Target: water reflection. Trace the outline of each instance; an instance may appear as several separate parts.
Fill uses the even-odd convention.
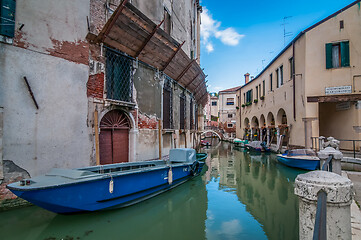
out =
[[[248,234],[248,238],[259,239],[267,238],[270,239],[298,239],[298,202],[296,197],[293,193],[293,185],[295,177],[301,172],[276,163],[276,158],[274,154],[263,154],[244,151],[243,149],[233,149],[232,145],[228,144],[215,151],[210,150],[211,158],[209,164],[212,168],[212,172],[207,178],[210,183],[219,181],[219,189],[236,195],[239,203],[244,205],[246,213],[240,212],[235,208],[236,203],[233,203],[233,211],[245,215],[250,214],[253,218],[247,224],[238,226],[242,231],[251,224],[259,233]],[[207,187],[209,198],[208,212],[212,211],[211,203],[214,197],[210,195],[210,189]],[[227,225],[231,226],[230,232],[232,232],[237,222],[236,220],[230,220]],[[240,239],[242,235],[239,233],[229,238]],[[218,235],[216,238],[221,239],[225,236]],[[219,202],[223,207],[226,202]],[[257,225],[263,229],[257,230]],[[237,206],[239,210],[243,206]],[[240,216],[235,218],[239,220]],[[260,233],[263,232],[265,236]],[[221,224],[227,223],[227,221]],[[207,230],[209,231],[207,224]]]
[[[2,239],[205,239],[205,226],[207,202],[207,195],[204,181],[200,178],[196,178],[168,192],[144,202],[127,208],[91,213],[72,215],[62,215],[54,214],[36,207],[30,207],[1,213],[0,218],[0,230]]]
[[[208,169],[203,176],[194,179],[170,191],[149,200],[127,208],[66,216],[52,213],[37,207],[29,207],[0,213],[0,227],[1,239],[24,239],[28,240],[39,239],[137,239],[196,239],[253,239],[298,239],[298,202],[293,192],[294,179],[300,172],[277,163],[274,154],[267,155],[252,153],[239,148],[234,148],[232,144],[214,141],[213,146],[204,150],[210,154],[206,161]]]

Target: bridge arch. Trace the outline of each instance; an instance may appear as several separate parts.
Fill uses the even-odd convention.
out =
[[[207,130],[203,132],[202,131],[201,135],[205,135],[207,133],[212,133],[216,135],[220,140],[223,140],[223,134],[220,133],[216,131],[212,130]]]

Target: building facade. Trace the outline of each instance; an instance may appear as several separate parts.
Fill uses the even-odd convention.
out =
[[[237,113],[237,137],[267,141],[275,144],[277,148],[288,145],[293,146],[310,147],[316,142],[312,142],[312,137],[326,136],[332,136],[338,139],[360,139],[359,130],[361,123],[360,115],[361,57],[360,53],[361,45],[361,34],[360,1],[356,1],[303,31],[290,42],[268,65],[262,72],[251,81],[247,82],[237,92],[240,101]],[[348,142],[341,142],[341,148],[352,149],[352,144]]]
[[[236,92],[239,87],[235,87],[229,89],[223,90],[218,93],[219,95],[218,104],[219,102],[219,124],[220,128],[224,131],[224,134],[226,138],[234,138],[236,133],[236,117],[237,99]]]
[[[2,186],[21,177],[28,177],[43,174],[53,167],[72,168],[93,165],[161,158],[167,155],[171,147],[195,147],[198,129],[203,127],[203,107],[207,101],[207,92],[204,74],[199,65],[199,31],[201,7],[198,0],[174,1],[153,0],[149,1],[91,0],[78,0],[69,2],[37,0],[10,0],[1,2],[10,12],[1,12],[1,21],[8,21],[0,27],[0,175],[4,181]]]

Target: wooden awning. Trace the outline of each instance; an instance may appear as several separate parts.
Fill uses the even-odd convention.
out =
[[[101,43],[117,49],[152,66],[162,71],[183,86],[193,93],[198,103],[204,105],[208,99],[204,97],[207,92],[207,88],[205,82],[206,77],[202,70],[196,61],[189,58],[185,52],[181,48],[184,42],[180,44],[161,29],[160,27],[163,21],[157,25],[131,4],[127,0],[123,0],[122,4],[120,4],[94,41],[95,42]]]
[[[307,98],[307,102],[314,102],[325,103],[330,102],[328,103],[346,102],[350,102],[361,101],[361,94],[344,94],[340,95],[333,95],[315,96],[308,96]]]

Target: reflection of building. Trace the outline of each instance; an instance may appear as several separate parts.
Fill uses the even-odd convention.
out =
[[[237,104],[236,97],[236,92],[239,87],[236,87],[224,90],[223,90],[219,92],[219,118],[220,128],[221,128],[225,131],[225,135],[228,137],[233,137],[235,136],[236,128],[236,107],[238,103]]]
[[[289,145],[310,147],[311,136],[331,136],[341,139],[360,139],[359,133],[354,130],[360,128],[361,124],[360,112],[361,88],[361,34],[360,1],[355,2],[301,32],[274,58],[262,72],[252,80],[248,81],[249,75],[246,75],[245,85],[238,90],[237,94],[240,100],[237,115],[237,136],[242,137],[246,136],[259,139],[261,135],[267,135],[267,141],[278,142],[279,136],[284,136],[283,142],[285,146],[289,141]],[[264,134],[259,129],[266,128]],[[342,143],[341,147],[348,147]]]
[[[208,101],[204,109],[205,109],[205,126],[208,127],[218,127],[218,120],[219,114],[218,107],[219,109],[218,102],[218,94],[216,93],[210,93],[208,96]]]
[[[241,152],[234,151],[235,167],[236,171],[240,176],[237,180],[237,186],[236,193],[240,202],[246,205],[247,211],[251,213],[254,218],[262,225],[265,232],[269,239],[295,239],[298,235],[298,206],[297,198],[293,193],[293,184],[286,179],[289,178],[294,179],[297,175],[287,176],[274,166],[270,167],[270,164],[275,164],[268,160],[273,155],[252,155]],[[285,169],[287,175],[289,170]],[[284,215],[286,212],[287,216]]]

